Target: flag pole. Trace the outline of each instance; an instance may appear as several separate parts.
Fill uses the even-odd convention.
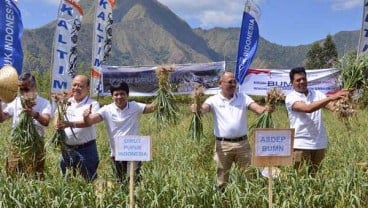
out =
[[[362,23],[360,31],[359,40],[357,50],[356,59],[358,59],[360,55],[360,54],[364,48],[363,46],[363,49],[361,45],[366,41],[363,41],[363,38],[364,28],[366,21],[365,23],[366,8],[365,8],[368,4],[368,0],[364,0],[363,3],[362,19]]]
[[[56,104],[52,98],[53,93],[52,90],[53,79],[53,75],[54,59],[55,41],[54,41],[57,34],[55,31],[52,41],[53,40],[51,55],[51,63],[49,71],[50,72],[49,75],[50,83],[49,92],[49,99],[51,106],[51,110],[53,114],[56,110]],[[60,10],[62,3],[63,0],[60,0],[59,2],[59,6],[57,12],[56,26],[55,29],[56,31],[58,20],[59,22],[60,14]]]

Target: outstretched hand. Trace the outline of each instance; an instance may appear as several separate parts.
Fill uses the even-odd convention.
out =
[[[336,100],[346,97],[350,94],[350,90],[348,89],[343,89],[329,96],[333,101]]]
[[[90,104],[89,108],[84,111],[83,113],[83,117],[84,119],[89,118],[87,117],[91,114],[92,110],[92,104]]]
[[[275,108],[275,105],[273,104],[267,104],[265,107],[265,111],[269,112],[270,113],[274,112]]]
[[[191,104],[190,107],[191,112],[193,113],[197,113],[199,111],[198,106],[197,104]]]
[[[34,118],[38,115],[40,114],[32,110],[34,109],[31,108],[26,108],[22,110],[24,111],[24,112],[31,117]]]
[[[57,121],[55,125],[54,126],[55,129],[58,130],[62,130],[66,128],[71,126],[70,122],[64,121]]]

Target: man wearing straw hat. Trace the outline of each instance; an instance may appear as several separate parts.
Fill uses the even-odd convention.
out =
[[[38,146],[39,148],[31,148],[34,157],[29,158],[23,157],[22,153],[18,146],[13,143],[10,146],[7,157],[7,173],[11,176],[24,173],[27,176],[35,176],[40,179],[43,179],[44,175],[44,171],[45,155],[43,138],[45,133],[45,127],[48,126],[51,116],[51,106],[48,100],[38,95],[37,94],[35,77],[30,72],[25,72],[20,75],[18,81],[19,91],[19,95],[10,103],[3,110],[0,104],[0,122],[4,122],[7,118],[13,117],[12,127],[14,132],[12,132],[13,140],[15,134],[14,129],[19,128],[19,125],[24,117],[20,116],[23,111],[31,118],[37,135],[34,134],[30,136],[40,138]],[[31,105],[26,105],[25,102],[33,103]],[[25,101],[26,97],[31,99]]]

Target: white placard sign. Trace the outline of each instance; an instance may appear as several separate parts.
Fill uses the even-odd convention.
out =
[[[291,139],[292,135],[290,130],[278,130],[273,131],[267,130],[268,131],[257,130],[255,133],[255,156],[290,156],[291,154]]]
[[[118,161],[150,161],[152,156],[151,151],[151,140],[149,136],[128,135],[126,136],[117,136],[114,138],[115,142],[115,160]]]

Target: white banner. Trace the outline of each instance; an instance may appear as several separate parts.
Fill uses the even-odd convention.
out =
[[[243,84],[239,86],[239,90],[249,95],[266,96],[269,89],[276,87],[282,90],[286,95],[293,90],[292,86],[290,82],[289,73],[290,69],[249,69],[246,77]],[[306,70],[308,83],[308,88],[312,89],[319,90],[327,94],[335,92],[340,89],[340,84],[338,80],[338,76],[341,70],[338,69],[317,69],[313,70]]]
[[[225,61],[221,62],[189,64],[183,64],[175,65],[175,71],[170,74],[170,79],[171,89],[174,94],[191,94],[195,86],[202,85],[205,90],[205,94],[213,94],[217,93],[219,89],[218,84],[219,73],[225,69]],[[144,66],[140,67],[126,66],[102,66],[102,76],[103,88],[102,95],[110,95],[110,85],[118,85],[123,81],[129,85],[130,91],[129,95],[134,96],[154,96],[158,88],[158,83],[154,69],[157,67],[155,66]]]
[[[71,87],[72,78],[76,75],[76,62],[78,54],[77,49],[78,33],[81,28],[81,21],[83,14],[82,8],[78,5],[77,1],[71,0],[61,0],[60,5],[58,12],[58,16],[54,40],[53,55],[53,63],[51,83],[51,93],[60,93],[64,91],[69,91]]]
[[[112,27],[113,21],[112,10],[115,5],[115,0],[96,0],[95,22],[93,31],[92,56],[91,82],[91,95],[96,95],[100,93],[102,89],[101,82],[101,74],[102,64],[110,54],[112,46]]]
[[[360,33],[359,43],[358,48],[358,56],[361,54],[367,53],[368,47],[368,0],[364,0],[363,14],[362,25]]]

